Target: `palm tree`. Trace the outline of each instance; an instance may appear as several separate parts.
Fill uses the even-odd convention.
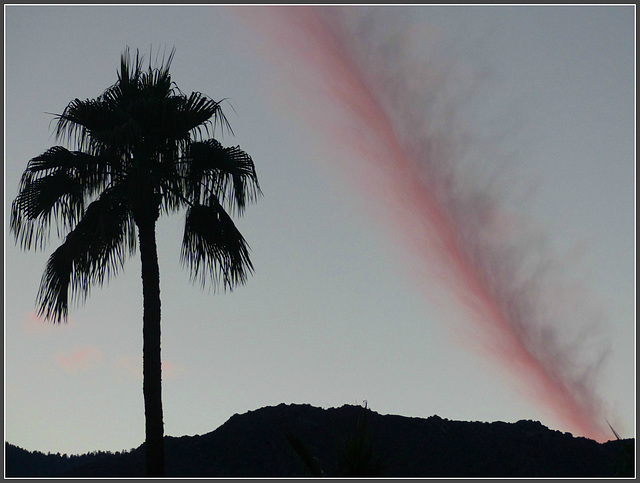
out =
[[[248,245],[232,221],[228,211],[241,215],[247,203],[254,201],[261,193],[252,158],[238,147],[224,147],[211,136],[217,127],[232,132],[219,104],[198,91],[185,96],[172,81],[168,71],[175,51],[157,67],[143,69],[143,60],[138,53],[132,60],[128,47],[122,55],[117,82],[95,99],[74,100],[57,116],[56,141],[64,140],[76,146],[73,152],[59,145],[30,160],[20,182],[18,194],[11,207],[10,228],[22,249],[42,248],[47,244],[52,224],[65,241],[49,257],[37,296],[39,316],[57,323],[67,320],[69,299],[84,301],[92,285],[99,285],[122,269],[127,258],[135,253],[137,240],[141,257],[143,293],[143,391],[145,406],[145,426],[146,470],[148,476],[164,476],[163,422],[161,394],[160,317],[160,291],[155,228],[159,215],[187,209],[180,261],[190,271],[191,279],[230,289],[244,282],[253,270]]]

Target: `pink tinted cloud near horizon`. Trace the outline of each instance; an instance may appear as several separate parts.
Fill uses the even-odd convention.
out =
[[[142,356],[121,356],[115,362],[114,366],[120,374],[132,379],[142,380]],[[174,379],[186,373],[186,368],[178,364],[168,361],[162,361],[162,376],[164,381]]]
[[[510,371],[539,405],[569,426],[573,432],[601,441],[610,439],[604,424],[603,403],[595,388],[597,370],[607,351],[603,348],[589,352],[583,348],[590,343],[601,312],[591,304],[583,290],[562,279],[560,264],[553,258],[542,234],[519,214],[503,209],[498,194],[459,175],[469,148],[474,146],[465,133],[457,111],[469,92],[468,73],[454,59],[437,57],[425,67],[404,53],[410,48],[411,32],[394,31],[386,35],[375,17],[359,18],[356,9],[317,7],[275,7],[236,10],[243,19],[264,28],[271,43],[264,47],[282,67],[283,54],[291,63],[284,75],[293,74],[303,95],[318,96],[317,105],[329,102],[343,115],[339,118],[312,114],[311,109],[299,113],[331,142],[341,143],[359,155],[361,165],[340,167],[348,169],[366,197],[384,205],[393,218],[391,229],[400,229],[403,241],[412,247],[413,259],[437,274],[439,282],[467,309],[477,341],[466,337],[466,343]],[[584,318],[588,322],[577,329],[570,322]],[[569,317],[557,327],[559,317]]]
[[[22,328],[24,333],[28,335],[41,335],[58,333],[64,330],[69,330],[73,325],[70,318],[65,322],[61,324],[57,324],[49,322],[38,316],[35,311],[31,311],[25,315],[22,320]]]
[[[66,352],[59,352],[55,357],[56,363],[67,372],[73,374],[88,371],[95,368],[103,359],[102,353],[96,346],[86,346]]]

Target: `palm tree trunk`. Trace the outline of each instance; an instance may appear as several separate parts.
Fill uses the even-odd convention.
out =
[[[164,458],[163,423],[161,377],[161,352],[160,295],[159,271],[155,231],[155,220],[138,222],[143,288],[143,390],[145,409],[145,424],[146,472],[147,476],[165,476]]]

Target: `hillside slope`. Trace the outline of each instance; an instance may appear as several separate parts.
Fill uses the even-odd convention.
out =
[[[354,435],[358,421],[366,415],[368,431],[374,455],[382,458],[383,476],[415,477],[426,476],[596,477],[611,476],[633,476],[634,439],[610,441],[604,444],[547,428],[538,422],[530,421],[488,423],[453,421],[433,416],[426,419],[379,414],[359,406],[323,409],[308,405],[282,404],[233,416],[219,428],[205,435],[174,437],[166,437],[167,476],[201,477],[214,476],[269,476],[278,477],[311,475],[287,437],[287,432],[303,445],[326,476],[334,476],[344,472],[344,465],[339,464],[339,452],[349,437]],[[144,476],[144,444],[131,452],[119,454],[103,453],[69,457],[32,453],[5,443],[5,476]]]

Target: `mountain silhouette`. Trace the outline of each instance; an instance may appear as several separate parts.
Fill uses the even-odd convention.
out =
[[[368,442],[368,456],[380,463],[380,476],[403,477],[594,477],[634,476],[635,439],[618,439],[603,443],[550,429],[535,421],[523,420],[514,423],[453,421],[434,416],[425,419],[392,415],[381,415],[363,406],[346,405],[340,408],[323,409],[304,404],[281,404],[233,416],[215,431],[202,435],[175,437],[165,436],[167,477],[278,477],[311,476],[320,469],[325,476],[342,475],[344,458],[352,457],[358,444]],[[144,477],[144,444],[128,452],[116,453],[95,452],[79,456],[53,455],[27,451],[5,441],[5,471],[7,477],[29,476],[70,477]]]

